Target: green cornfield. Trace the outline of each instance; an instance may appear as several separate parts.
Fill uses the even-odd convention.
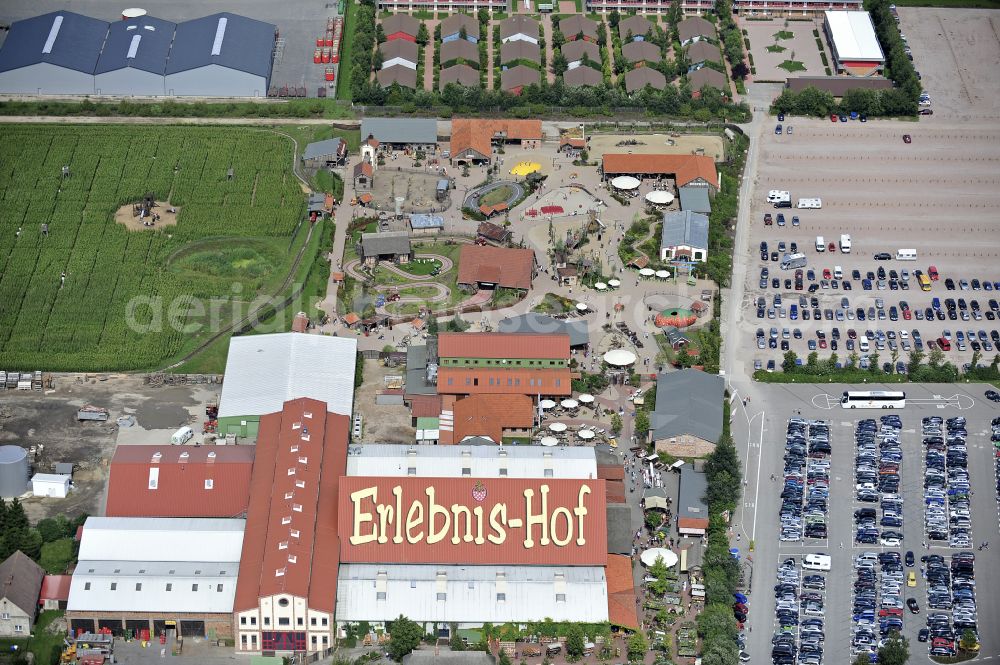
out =
[[[212,307],[222,320],[282,283],[304,234],[304,195],[292,171],[292,143],[287,139],[266,131],[247,128],[4,125],[0,145],[0,370],[100,371],[153,369],[193,348],[211,332]],[[114,220],[116,209],[140,200],[148,192],[180,209],[177,225],[154,230],[130,231]],[[63,177],[62,166],[69,166],[69,177]],[[232,264],[212,265],[214,259]]]

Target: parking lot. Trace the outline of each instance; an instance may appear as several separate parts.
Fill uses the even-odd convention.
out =
[[[780,365],[783,341],[801,357],[809,353],[811,339],[822,358],[832,351],[833,328],[838,328],[837,352],[844,358],[852,352],[845,344],[847,329],[854,329],[862,337],[866,330],[872,330],[871,352],[882,330],[880,364],[890,360],[891,340],[905,363],[907,355],[901,331],[906,331],[908,346],[916,329],[924,344],[950,333],[948,360],[959,366],[970,361],[975,348],[966,339],[959,348],[957,331],[966,337],[971,329],[978,340],[981,329],[988,344],[978,343],[988,362],[1000,336],[1000,321],[990,312],[990,300],[1000,300],[1000,237],[994,227],[996,206],[1000,203],[1000,134],[995,128],[943,128],[940,124],[786,118],[781,136],[768,132],[763,138],[756,193],[752,201],[750,251],[753,253],[746,280],[741,344],[765,367],[769,359]],[[793,249],[804,255],[801,289],[796,289],[796,268],[781,270],[780,259]],[[788,327],[788,340],[779,340],[774,348],[757,349],[756,334],[761,327],[767,337],[775,326],[780,336]],[[770,189],[789,191],[792,208],[777,209],[766,199]],[[939,277],[923,292],[916,282],[917,272],[929,273],[933,265]],[[797,209],[799,198],[820,198],[821,209]],[[945,319],[923,319],[937,297]],[[849,235],[851,240],[850,254],[840,251],[841,234]],[[915,260],[899,260],[899,250],[914,250]],[[800,297],[807,296],[808,320],[802,315]],[[763,318],[757,318],[759,298],[764,298]],[[946,300],[953,299],[954,318],[950,318]],[[901,301],[912,311],[906,320]],[[836,268],[841,267],[842,279],[835,279]],[[862,308],[866,319],[859,320],[857,309]],[[875,260],[876,255],[888,255],[888,260]],[[771,224],[765,224],[765,215],[771,215]]]
[[[1000,407],[981,398],[988,385],[944,385],[864,386],[872,390],[902,389],[906,392],[906,407],[900,410],[842,410],[838,399],[844,390],[857,390],[859,386],[755,384],[751,403],[745,406],[736,394],[733,429],[739,447],[747,451],[744,505],[737,509],[737,521],[742,525],[741,538],[734,543],[753,558],[754,583],[750,599],[750,622],[756,629],[747,636],[747,650],[756,662],[767,662],[776,623],[776,572],[781,562],[793,557],[802,575],[823,575],[832,582],[819,589],[800,590],[799,621],[821,618],[825,648],[824,662],[852,662],[849,650],[866,596],[856,605],[855,587],[845,581],[856,581],[855,559],[864,553],[898,552],[903,562],[898,567],[887,557],[875,562],[874,577],[878,595],[874,633],[878,642],[880,611],[900,603],[904,635],[910,640],[911,662],[923,662],[931,643],[918,643],[918,631],[926,626],[927,612],[966,617],[951,610],[928,608],[929,588],[941,596],[941,580],[926,578],[936,561],[921,561],[921,556],[940,556],[947,567],[955,553],[973,551],[976,572],[995,570],[1000,562],[995,550],[978,550],[980,544],[997,536],[998,525],[994,446],[991,439],[991,421],[1000,414]],[[965,418],[969,496],[969,537],[972,547],[951,547],[948,540],[930,540],[925,526],[928,465],[924,453],[924,418]],[[785,441],[790,419],[806,420],[804,436],[811,442],[815,433],[822,440],[823,426],[814,432],[816,420],[828,423],[831,454],[821,451],[803,463],[803,475],[809,474],[802,506],[813,524],[827,503],[825,538],[821,530],[797,540],[786,537],[779,515],[785,483]],[[1000,655],[1000,637],[987,628],[1000,622],[1000,584],[982,573],[974,592],[983,657]],[[874,485],[880,501],[859,500],[868,487],[858,490],[867,481],[863,447],[871,445],[872,425],[858,426],[865,419],[874,419],[877,472],[897,473],[896,484]],[[801,563],[808,554],[830,555],[831,571],[801,571]],[[858,542],[858,535],[873,527],[878,533],[874,542]],[[883,415],[899,416],[898,430],[881,422]],[[949,580],[958,607],[962,588]],[[948,475],[948,490],[962,482],[957,475]],[[812,491],[829,486],[825,503],[814,502],[824,494]],[[905,552],[914,552],[914,566],[905,566]],[[905,602],[913,597],[919,612],[914,615]],[[949,456],[948,472],[961,458]],[[874,525],[868,519],[865,509],[874,509]],[[761,544],[750,554],[749,543]],[[895,542],[891,530],[903,537]],[[882,518],[899,516],[899,522]],[[908,573],[915,573],[911,587]]]

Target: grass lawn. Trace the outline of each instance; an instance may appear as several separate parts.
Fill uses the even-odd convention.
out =
[[[10,653],[11,647],[15,645],[21,650],[25,650],[33,653],[35,665],[47,665],[58,662],[58,658],[63,646],[63,635],[50,633],[46,629],[54,621],[63,615],[64,611],[49,610],[41,612],[39,616],[33,631],[33,636],[19,639],[9,638],[0,638],[0,649],[5,655]]]
[[[775,44],[766,47],[766,51],[773,53],[780,53],[788,49],[787,48],[779,45]]]
[[[441,261],[436,259],[424,260],[419,258],[409,263],[400,265],[399,268],[405,272],[413,275],[420,276],[430,275],[435,269],[439,269],[442,265]]]
[[[438,291],[435,287],[427,285],[416,285],[412,286],[399,287],[399,291],[401,297],[409,297],[428,298],[437,295]]]
[[[360,242],[362,233],[373,233],[377,232],[378,228],[377,222],[373,221],[364,227],[358,227],[352,234],[352,246]]]
[[[806,68],[802,62],[798,61],[790,60],[786,60],[777,66],[791,73],[799,71],[806,71]]]
[[[781,39],[788,40],[794,38],[794,33],[786,30],[782,30],[774,33],[773,37],[777,40],[783,40]]]
[[[492,190],[480,198],[480,204],[482,205],[491,206],[506,201],[511,196],[513,189],[509,186],[506,185]]]
[[[357,15],[357,7],[353,0],[349,0],[345,7],[345,18],[343,30],[343,41],[339,68],[337,74],[337,78],[336,99],[351,101],[351,65],[353,61],[354,37],[356,31]]]

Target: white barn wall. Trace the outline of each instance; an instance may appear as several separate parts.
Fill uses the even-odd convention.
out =
[[[210,65],[165,76],[165,91],[168,96],[240,97],[267,97],[267,80],[263,77],[222,67],[218,65]]]
[[[94,75],[89,74],[47,63],[38,63],[0,73],[0,92],[14,94],[69,95],[94,95]]]
[[[164,75],[131,68],[124,68],[119,70],[111,71],[96,75],[94,85],[95,93],[101,95],[144,96],[161,96],[165,94]]]

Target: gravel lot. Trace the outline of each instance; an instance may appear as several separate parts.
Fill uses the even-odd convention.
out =
[[[939,268],[941,279],[928,294],[914,287],[906,291],[864,291],[855,279],[851,291],[819,290],[820,309],[839,308],[842,296],[848,296],[851,308],[872,306],[876,297],[882,297],[888,306],[904,299],[914,308],[926,308],[933,297],[977,299],[985,310],[989,298],[1000,298],[996,292],[945,291],[944,279],[999,279],[1000,236],[995,226],[1000,195],[1000,130],[985,125],[935,117],[933,122],[882,121],[835,123],[825,120],[787,117],[784,124],[794,126],[794,134],[777,136],[769,131],[762,138],[760,166],[752,205],[750,247],[751,257],[740,342],[755,358],[780,360],[781,350],[757,351],[754,339],[756,327],[800,327],[804,339],[791,341],[791,348],[801,355],[807,353],[806,342],[819,329],[830,332],[831,327],[864,329],[919,329],[925,341],[940,336],[943,330],[1000,329],[1000,321],[872,321],[856,322],[757,320],[754,302],[761,294],[770,302],[776,292],[787,302],[795,302],[804,291],[758,288],[760,267],[767,265],[772,277],[791,278],[794,271],[781,272],[775,262],[759,262],[759,242],[766,241],[771,252],[777,250],[778,241],[795,242],[819,277],[823,269],[840,265],[848,276],[856,268],[863,274],[882,265],[888,270]],[[775,210],[765,199],[769,189],[789,190],[794,204],[799,197],[821,197],[822,210]],[[837,241],[843,232],[852,235],[852,253],[816,253],[816,236],[822,235],[826,243]],[[916,248],[918,261],[873,261],[875,252],[895,253],[900,248]],[[785,214],[786,227],[763,225],[764,212]],[[965,353],[949,352],[948,359],[959,364],[970,361],[972,348]],[[801,219],[800,227],[790,226],[793,214]],[[903,134],[912,135],[912,144],[903,143]],[[841,343],[840,357],[847,355]]]
[[[931,8],[899,8],[901,32],[906,35],[913,52],[915,68],[921,73],[924,88],[932,97],[935,116],[925,120],[935,121],[955,119],[970,120],[1000,120],[1000,97],[995,93],[1000,87],[1000,15],[996,10]]]
[[[767,662],[774,619],[773,588],[777,563],[790,556],[800,557],[808,553],[830,553],[834,565],[827,577],[825,616],[826,646],[824,663],[849,663],[847,650],[836,647],[850,643],[851,586],[836,582],[853,575],[852,557],[863,551],[913,551],[918,559],[924,553],[951,554],[949,547],[922,548],[923,503],[920,422],[924,416],[965,417],[968,422],[968,463],[974,495],[971,502],[973,540],[977,543],[994,538],[998,529],[997,498],[993,488],[993,446],[989,439],[990,420],[1000,414],[1000,407],[981,398],[987,385],[921,385],[891,386],[871,385],[871,389],[904,389],[907,393],[907,407],[898,413],[903,420],[902,447],[914,453],[905,455],[901,467],[904,522],[902,547],[895,548],[853,544],[853,510],[861,504],[853,499],[854,429],[858,420],[882,416],[881,410],[844,411],[837,404],[828,409],[816,407],[851,387],[843,385],[794,385],[756,384],[749,407],[734,402],[733,433],[739,447],[749,446],[743,508],[737,508],[736,518],[743,525],[741,540],[732,542],[746,556],[749,539],[756,538],[757,547],[754,553],[753,592],[750,597],[750,622],[756,629],[748,635],[747,650],[755,662]],[[784,437],[788,417],[801,416],[829,421],[831,447],[829,535],[827,542],[778,543],[778,514],[780,483],[770,481],[771,474],[781,475]],[[1000,654],[1000,636],[987,627],[1000,625],[1000,593],[989,572],[1000,567],[1000,550],[976,551],[977,601],[983,657]],[[925,663],[926,645],[917,642],[916,634],[927,615],[925,581],[918,576],[917,588],[905,588],[903,596],[916,598],[921,608],[920,615],[904,615],[904,635],[910,639],[911,661]]]

